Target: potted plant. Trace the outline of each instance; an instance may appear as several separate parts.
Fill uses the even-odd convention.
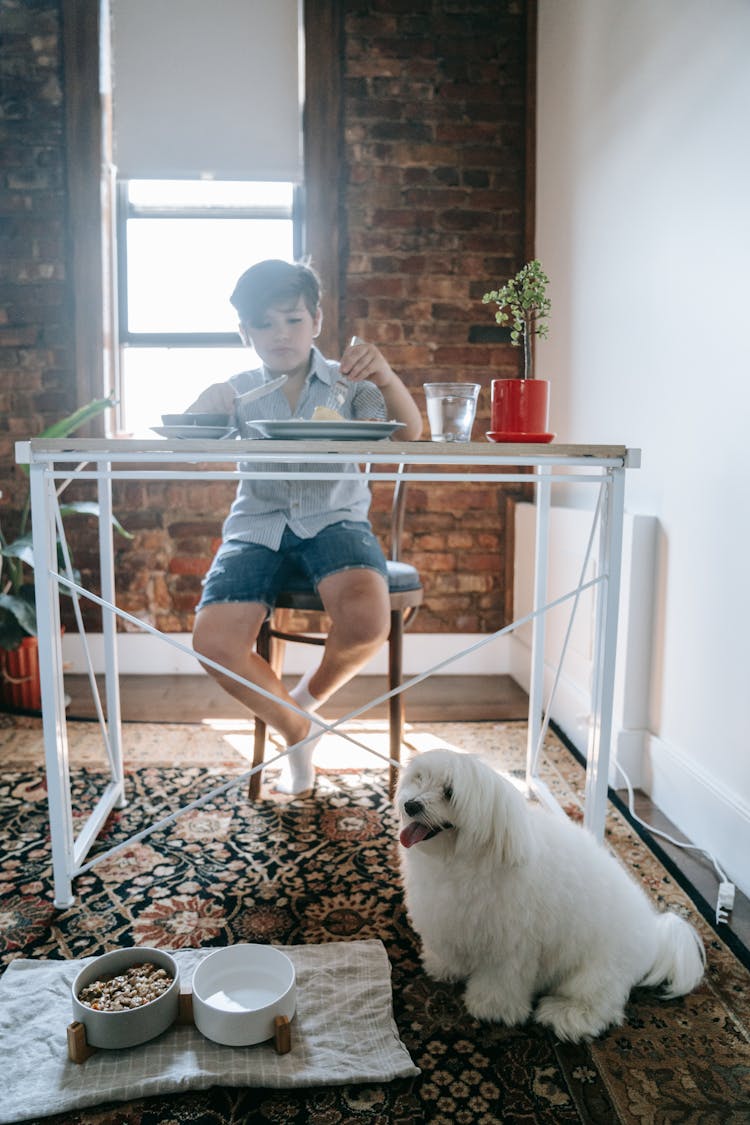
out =
[[[31,496],[27,493],[20,519],[17,535],[9,542],[0,524],[0,701],[10,707],[28,710],[39,710],[41,706],[37,641],[37,627],[33,573],[34,561],[32,537],[29,527]],[[91,419],[115,404],[115,400],[109,397],[93,401],[46,429],[39,436],[49,438],[66,437],[79,429]],[[62,518],[75,513],[99,516],[99,505],[94,501],[76,501],[59,505]],[[128,538],[132,537],[113,516],[113,523],[119,533]],[[58,540],[58,567],[62,572],[63,562],[61,548]],[[28,477],[28,466],[19,466]],[[62,585],[61,592],[70,593]]]
[[[555,435],[547,432],[549,401],[549,381],[534,379],[534,336],[547,337],[551,302],[547,295],[548,278],[538,260],[533,260],[522,267],[520,271],[499,289],[486,292],[482,299],[485,304],[493,303],[497,305],[495,320],[502,325],[511,324],[511,343],[515,346],[523,346],[523,371],[520,378],[492,380],[491,419],[492,430],[487,435],[492,441],[549,442]]]

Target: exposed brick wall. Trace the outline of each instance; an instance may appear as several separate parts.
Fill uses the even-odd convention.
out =
[[[341,319],[346,331],[377,340],[423,406],[422,383],[455,378],[482,383],[475,438],[488,430],[490,378],[518,372],[519,353],[506,344],[469,344],[469,326],[492,324],[492,315],[481,303],[481,293],[519,268],[523,257],[525,24],[523,0],[409,0],[345,2],[344,201]],[[65,186],[65,144],[60,9],[57,0],[24,4],[0,0],[4,40],[0,92],[0,238],[0,514],[6,533],[13,532],[26,486],[14,465],[13,441],[36,433],[75,407],[72,335],[73,316]],[[411,484],[404,555],[419,565],[427,590],[426,605],[413,627],[419,632],[489,631],[500,626],[505,595],[505,496],[491,486]],[[115,510],[136,538],[116,541],[119,599],[123,609],[168,631],[190,630],[200,586],[234,490],[230,483],[196,487],[184,482],[148,486],[133,482],[115,485]],[[96,590],[95,521],[70,522],[75,561]],[[373,499],[373,520],[379,532],[386,532],[388,499],[382,488]],[[96,628],[99,611],[86,606],[86,621]]]
[[[0,26],[3,35],[0,62],[0,487],[0,520],[7,539],[14,537],[28,490],[27,476],[15,465],[14,443],[35,434],[76,408],[73,326],[73,295],[70,283],[70,253],[66,186],[65,115],[60,4],[55,0],[22,3],[0,0]],[[80,565],[92,553],[97,534],[94,521],[77,517],[79,545],[75,561]]]
[[[525,11],[523,3],[428,0],[406,4],[396,0],[367,4],[352,2],[346,4],[344,138],[348,170],[345,211],[348,246],[342,315],[346,330],[376,340],[409,385],[424,412],[423,382],[453,380],[481,383],[474,437],[480,440],[489,428],[491,378],[518,375],[518,351],[506,343],[470,344],[469,326],[492,324],[492,315],[481,303],[482,294],[520,267],[524,242]],[[423,573],[428,596],[414,628],[424,631],[490,631],[501,626],[504,597],[505,499],[494,486],[431,485],[410,486],[405,554]]]
[[[2,468],[0,514],[26,489],[22,481],[15,485],[14,442],[42,429],[46,422],[75,408],[75,385],[72,377],[71,295],[66,284],[66,202],[64,172],[64,112],[62,90],[59,11],[57,2],[21,4],[0,0],[0,25],[2,29],[2,54],[0,58],[0,277],[0,464]]]

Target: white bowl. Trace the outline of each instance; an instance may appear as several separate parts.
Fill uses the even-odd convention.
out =
[[[147,1041],[159,1035],[174,1023],[178,1013],[180,985],[177,965],[173,957],[161,950],[148,947],[133,947],[110,952],[99,957],[79,972],[72,985],[72,1000],[74,1019],[84,1024],[88,1046],[115,1049],[130,1047]],[[173,978],[169,987],[157,998],[139,1007],[120,1011],[102,1011],[90,1008],[77,998],[84,987],[96,980],[120,973],[132,965],[145,962],[152,962],[165,969]]]
[[[294,965],[287,956],[274,947],[256,944],[241,944],[218,949],[207,957],[195,968],[192,984],[193,1021],[203,1035],[217,1043],[230,1046],[248,1046],[274,1038],[274,1021],[278,1016],[293,1017],[296,1005],[296,986]]]

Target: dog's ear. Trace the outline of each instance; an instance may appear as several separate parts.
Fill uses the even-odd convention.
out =
[[[462,761],[456,788],[462,807],[459,837],[460,844],[468,853],[475,849],[494,852],[500,862],[505,865],[518,866],[529,860],[533,846],[533,839],[524,798],[512,784],[480,760],[466,756]]]
[[[533,845],[533,839],[529,822],[529,814],[524,797],[511,782],[494,773],[493,795],[494,799],[494,817],[496,829],[495,839],[501,861],[508,866],[519,866],[529,861]]]

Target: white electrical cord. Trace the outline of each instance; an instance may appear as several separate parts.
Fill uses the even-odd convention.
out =
[[[628,806],[631,817],[654,835],[663,838],[676,847],[687,850],[696,850],[708,858],[716,871],[719,879],[719,884],[716,909],[716,924],[727,923],[734,905],[735,895],[735,886],[728,878],[712,854],[700,846],[677,840],[666,832],[655,828],[636,814],[634,807],[634,796],[631,781],[620,763],[616,761],[615,766],[624,779],[628,794]]]

